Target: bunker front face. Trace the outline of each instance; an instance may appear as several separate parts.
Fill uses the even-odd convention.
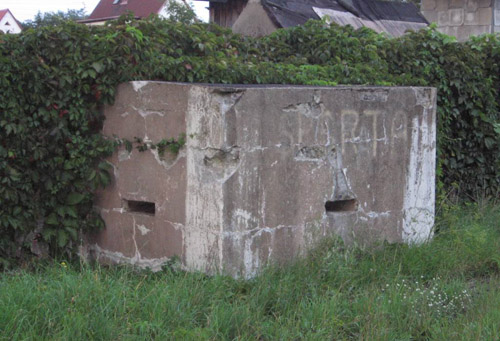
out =
[[[86,254],[105,262],[124,262],[156,269],[176,255],[186,268],[211,273],[220,272],[234,276],[252,277],[268,262],[285,263],[316,245],[323,239],[334,234],[341,236],[346,243],[372,244],[380,241],[414,243],[429,239],[434,220],[436,91],[431,88],[401,87],[339,87],[206,85],[157,82],[132,82],[120,85],[114,105],[105,108],[104,134],[132,141],[137,137],[153,143],[187,134],[186,144],[176,155],[167,151],[161,156],[157,148],[144,151],[120,149],[109,160],[114,169],[114,183],[99,194],[98,205],[106,224],[106,229],[87,237]]]

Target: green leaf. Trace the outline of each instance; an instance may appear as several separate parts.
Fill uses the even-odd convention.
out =
[[[71,237],[72,240],[77,240],[78,234],[76,229],[75,228],[66,226],[65,230],[66,230]]]
[[[66,200],[66,204],[71,205],[76,205],[80,203],[85,197],[85,195],[78,193],[77,193],[74,192],[69,194]]]
[[[105,161],[99,163],[98,168],[105,171],[109,171],[112,167],[111,164]]]
[[[66,213],[70,216],[74,218],[78,218],[78,216],[76,208],[73,206],[69,206],[67,207],[66,208]]]
[[[96,176],[97,172],[95,170],[91,170],[88,175],[87,178],[88,181],[92,181]]]
[[[48,241],[53,237],[56,235],[56,230],[51,228],[46,228],[41,231],[44,240]]]
[[[56,213],[52,213],[46,218],[45,223],[49,225],[58,225],[59,221],[58,217],[57,217]]]
[[[495,145],[495,141],[494,139],[490,137],[486,137],[484,141],[485,143],[486,148],[490,149]]]
[[[92,67],[94,68],[97,73],[101,73],[105,68],[104,64],[101,62],[94,62],[93,64],[92,62]]]
[[[132,143],[130,141],[126,140],[124,141],[125,145],[125,149],[130,153],[132,152],[133,148]]]
[[[68,234],[65,230],[59,229],[57,232],[57,243],[58,247],[62,248],[66,246],[68,242]]]

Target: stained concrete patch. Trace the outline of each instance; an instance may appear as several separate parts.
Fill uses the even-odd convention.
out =
[[[157,269],[172,256],[178,256],[186,268],[211,273],[222,272],[235,276],[252,277],[268,262],[284,263],[302,254],[329,235],[338,234],[347,242],[371,243],[381,241],[415,243],[429,239],[434,219],[435,121],[436,91],[430,88],[396,87],[340,87],[203,85],[155,82],[134,82],[121,85],[114,105],[106,108],[104,134],[133,140],[135,136],[155,142],[184,133],[190,136],[180,153],[162,160],[155,151],[119,151],[108,160],[114,165],[114,183],[100,194],[98,204],[107,227],[89,239],[89,251],[103,261],[126,262]]]

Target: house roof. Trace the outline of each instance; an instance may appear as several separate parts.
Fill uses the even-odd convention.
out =
[[[3,19],[4,16],[9,12],[11,12],[7,9],[2,9],[4,10],[0,10],[0,20]]]
[[[7,13],[11,13],[10,14],[14,19],[16,23],[20,28],[22,27],[20,22],[17,20],[9,9],[4,9],[0,10],[0,20],[2,20]]]
[[[0,20],[2,20],[4,16],[8,13],[10,13],[10,14],[14,19],[15,21],[16,19],[16,23],[19,23],[12,13],[9,9],[3,9],[1,10],[0,11]]]
[[[100,1],[89,17],[83,21],[90,21],[105,20],[118,17],[130,11],[137,17],[142,18],[146,17],[154,13],[158,13],[165,3],[165,0],[100,0]]]
[[[333,21],[340,25],[350,25],[355,28],[359,28],[365,26],[373,29],[378,32],[385,32],[393,36],[399,36],[409,29],[417,30],[428,25],[427,21],[419,12],[415,5],[411,3],[407,3],[372,0],[261,0],[262,4],[271,18],[277,26],[285,28],[304,24],[308,19],[319,19],[324,16],[328,17]]]
[[[385,32],[395,37],[400,36],[410,29],[417,30],[427,26],[428,22],[419,12],[418,8],[414,4],[391,1],[367,0],[260,0],[260,2],[270,18],[277,27],[284,28],[305,24],[310,19],[318,20],[326,16],[332,21],[342,26],[350,25],[355,28],[368,27],[373,29],[378,32]],[[233,0],[207,0],[211,2],[224,3],[230,2]]]

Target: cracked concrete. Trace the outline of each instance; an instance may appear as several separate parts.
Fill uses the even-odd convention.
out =
[[[114,106],[105,108],[104,134],[132,140],[139,137],[155,142],[185,133],[190,137],[178,155],[160,158],[156,151],[119,151],[109,159],[114,168],[114,184],[99,194],[98,206],[108,227],[89,238],[89,250],[100,260],[114,263],[125,262],[157,269],[171,257],[178,256],[186,269],[248,277],[254,276],[268,262],[285,263],[302,254],[329,235],[338,234],[347,242],[368,244],[380,241],[416,243],[430,237],[434,216],[435,120],[435,90],[428,88],[402,88],[205,85],[153,82],[132,82],[120,85]],[[128,200],[154,203],[155,212],[131,212],[125,208]]]

